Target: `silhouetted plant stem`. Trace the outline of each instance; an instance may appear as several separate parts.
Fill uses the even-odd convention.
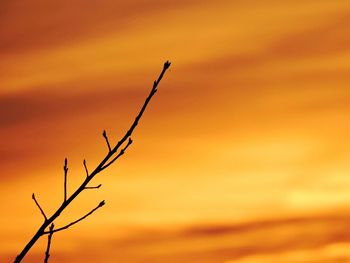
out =
[[[103,199],[96,207],[86,214],[80,218],[64,226],[59,228],[52,231],[44,231],[44,234],[48,234],[58,232],[67,229],[72,226],[76,224],[86,218],[94,212],[99,208],[105,205],[105,201]]]
[[[64,165],[63,170],[64,168],[64,202],[66,201],[67,197],[67,181],[68,167],[68,163],[67,158],[65,158]]]
[[[50,256],[50,252],[51,242],[54,231],[53,232],[54,226],[54,224],[52,223],[49,229],[48,239],[47,246],[45,254],[44,263],[47,263]]]
[[[43,210],[38,202],[35,197],[35,195],[33,192],[32,197],[32,198],[39,209],[44,218],[45,221],[47,221],[47,217]]]
[[[66,185],[67,181],[67,174],[68,170],[67,159],[65,159],[64,172],[64,200],[58,209],[49,217],[47,217],[36,200],[33,193],[33,198],[39,208],[45,219],[43,223],[39,228],[14,261],[14,263],[21,262],[24,257],[40,237],[46,234],[51,234],[51,239],[53,233],[59,231],[66,229],[86,218],[99,208],[103,206],[106,203],[104,201],[100,202],[99,205],[84,216],[63,227],[53,230],[45,231],[48,226],[54,222],[54,221],[77,196],[85,189],[98,188],[99,187],[94,187],[88,186],[89,182],[99,173],[108,167],[123,155],[132,142],[131,136],[150,101],[157,91],[157,88],[165,73],[170,66],[170,62],[165,62],[162,70],[157,80],[153,82],[153,86],[149,94],[131,126],[118,143],[113,147],[111,147],[105,130],[103,136],[107,142],[108,152],[104,158],[90,174],[87,169],[86,161],[83,162],[86,173],[86,178],[82,183],[71,195],[67,195],[67,189]],[[126,142],[128,143],[119,151],[120,147]]]

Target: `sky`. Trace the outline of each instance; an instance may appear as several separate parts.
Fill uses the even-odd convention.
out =
[[[166,60],[173,62],[132,137],[134,142],[119,161],[95,178],[91,185],[103,184],[101,188],[84,191],[54,224],[59,227],[77,219],[106,199],[106,205],[72,228],[53,235],[50,262],[112,262],[135,263],[139,262],[228,263],[323,263],[350,262],[350,121],[350,2],[343,0],[311,0],[299,1],[255,0],[179,1],[141,0],[121,1],[117,0],[85,1],[3,0],[0,9],[0,179],[0,262],[11,262],[44,220],[31,198],[33,192],[47,214],[51,215],[63,200],[63,160],[68,157],[68,193],[72,193],[85,177],[83,158],[91,171],[108,152],[101,132],[106,129],[111,143],[116,143],[130,126]],[[32,249],[23,262],[31,263],[43,261],[47,237],[43,237]]]

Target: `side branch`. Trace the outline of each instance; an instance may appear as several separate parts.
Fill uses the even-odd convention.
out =
[[[101,169],[102,170],[106,169],[109,166],[116,161],[119,157],[123,155],[127,149],[132,143],[133,142],[131,138],[129,138],[128,142],[124,148],[119,152],[117,156],[116,156],[108,163],[104,165]]]
[[[103,134],[103,136],[106,142],[109,152],[113,151],[112,150],[109,142],[109,139],[108,139],[106,131],[104,129]]]
[[[63,166],[64,172],[64,203],[67,199],[67,179],[68,167],[67,158],[65,158],[64,163],[64,168]]]
[[[49,233],[48,237],[47,248],[45,254],[45,256],[44,263],[47,263],[50,256],[49,251],[50,253],[51,242],[53,234],[54,224],[52,223],[49,229]]]
[[[47,220],[47,216],[45,214],[43,210],[39,204],[35,197],[35,195],[33,192],[32,197],[32,198],[39,209],[45,220],[46,222]]]
[[[105,201],[103,199],[98,205],[88,213],[86,214],[82,217],[68,224],[67,225],[60,228],[58,228],[52,231],[53,233],[61,231],[66,229],[74,225],[83,220],[96,211],[96,210],[105,205]],[[50,234],[50,231],[44,231],[43,234]]]
[[[101,187],[103,185],[101,184],[100,184],[96,186],[87,186],[83,189],[97,189]]]
[[[87,178],[89,176],[89,172],[87,167],[86,160],[84,159],[83,163],[85,170]]]

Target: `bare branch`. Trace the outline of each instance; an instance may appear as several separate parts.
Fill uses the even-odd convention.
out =
[[[54,231],[53,232],[54,226],[54,224],[52,223],[49,229],[49,233],[48,237],[47,248],[45,254],[45,256],[44,263],[47,263],[50,256],[49,251],[50,253],[51,241]]]
[[[124,154],[127,149],[132,143],[133,142],[131,138],[129,138],[128,142],[124,148],[120,151],[118,155],[114,157],[111,161],[102,167],[101,170],[104,170],[105,169],[113,163],[121,156]]]
[[[109,150],[110,153],[112,151],[109,141],[109,139],[108,139],[106,131],[104,129],[103,133],[103,137],[104,137]]]
[[[97,185],[99,186],[86,186],[85,189],[97,189],[101,187],[103,185],[101,184]]]
[[[89,175],[88,168],[87,167],[86,160],[84,159],[83,163],[85,170],[87,178]]]
[[[88,213],[86,214],[82,217],[68,224],[67,225],[57,229],[53,230],[53,233],[61,231],[66,229],[74,225],[83,220],[96,211],[96,210],[105,205],[105,201],[103,200],[93,209]],[[50,231],[44,231],[43,234],[50,234]]]
[[[170,67],[170,62],[166,61],[161,72],[156,81],[154,81],[153,86],[137,115],[130,127],[117,144],[113,148],[109,143],[107,135],[105,131],[103,133],[103,137],[105,138],[109,151],[106,155],[95,168],[75,190],[68,198],[67,195],[67,171],[68,173],[67,159],[65,159],[65,163],[64,170],[65,174],[64,187],[64,201],[48,219],[35,199],[34,195],[33,193],[33,198],[45,218],[45,220],[15,259],[14,263],[18,263],[21,262],[28,252],[42,235],[51,233],[44,230],[57,218],[61,215],[61,214],[80,193],[87,188],[89,189],[88,184],[95,176],[115,162],[125,152],[132,142],[131,137],[150,101],[156,92],[159,84],[168,68]],[[105,204],[103,200],[97,207],[81,218],[61,228],[52,231],[53,233],[59,231],[66,229],[84,219]],[[122,147],[126,142],[126,146],[118,153],[120,147]],[[98,188],[97,186],[92,188]]]
[[[46,222],[47,220],[47,218],[43,210],[39,204],[35,197],[35,196],[34,192],[32,195],[32,198],[39,209],[45,220]]]
[[[64,203],[67,199],[67,181],[68,165],[67,158],[65,158],[64,163],[64,168],[63,166],[64,172]]]

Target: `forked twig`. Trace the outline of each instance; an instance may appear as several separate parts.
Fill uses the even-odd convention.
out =
[[[135,119],[128,130],[117,144],[113,147],[111,147],[109,140],[105,131],[103,133],[103,137],[105,138],[107,145],[109,151],[103,159],[91,173],[88,172],[86,161],[83,162],[86,174],[85,180],[81,184],[68,198],[67,195],[67,178],[68,168],[67,159],[65,159],[64,172],[64,201],[50,217],[46,217],[44,212],[36,200],[34,194],[32,196],[35,202],[45,219],[45,220],[14,261],[14,263],[20,263],[24,257],[40,237],[49,233],[48,251],[47,256],[49,252],[51,241],[53,233],[69,228],[71,226],[76,224],[86,218],[99,208],[103,206],[106,203],[104,201],[100,202],[98,206],[82,217],[75,221],[61,228],[53,229],[53,223],[77,196],[83,191],[87,189],[95,189],[100,187],[101,185],[94,187],[89,187],[88,184],[95,176],[115,162],[119,158],[121,157],[132,143],[131,137],[150,101],[157,91],[158,86],[164,75],[170,66],[170,61],[165,62],[162,70],[158,78],[154,82],[151,90]],[[125,146],[119,151],[119,148],[127,142]],[[46,231],[47,227],[51,225],[49,231]]]
[[[133,142],[131,138],[129,138],[128,142],[124,148],[109,162],[102,167],[101,169],[103,170],[105,169],[113,163],[124,154],[127,149],[132,143]]]

